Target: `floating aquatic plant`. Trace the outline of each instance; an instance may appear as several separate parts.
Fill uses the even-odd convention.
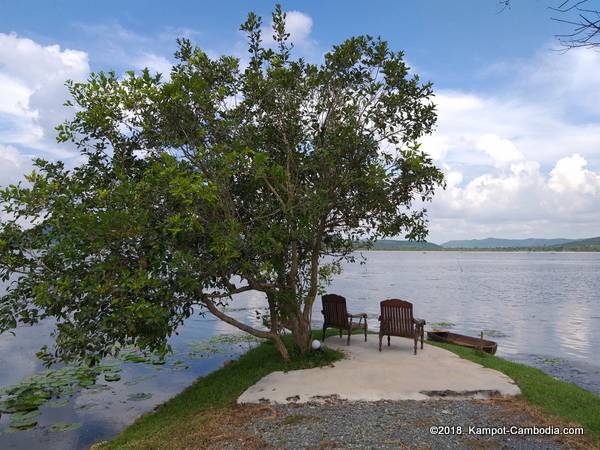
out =
[[[452,322],[440,321],[442,322],[439,322],[431,323],[431,326],[434,327],[440,327],[451,328],[455,326],[456,324]]]
[[[50,431],[55,432],[65,432],[75,430],[81,427],[82,424],[78,422],[70,423],[56,422],[58,423],[54,423],[50,428]]]
[[[564,362],[563,359],[556,357],[544,357],[538,356],[534,358],[540,363],[547,365],[558,365]]]
[[[76,409],[81,410],[85,410],[90,409],[99,405],[96,403],[86,403],[84,404],[83,404],[76,406]]]
[[[118,367],[112,366],[97,366],[92,368],[84,366],[68,367],[43,371],[29,377],[14,385],[4,388],[0,394],[0,412],[12,414],[18,418],[24,419],[19,413],[36,411],[41,406],[54,399],[49,406],[54,407],[61,407],[65,401],[64,397],[72,396],[79,390],[85,388],[92,391],[104,389],[103,385],[96,385],[96,378],[100,373],[113,374],[118,373]],[[19,429],[22,427],[13,427]]]
[[[147,393],[142,392],[138,393],[131,394],[126,398],[131,401],[139,401],[148,399],[152,397],[152,395],[151,393]]]
[[[121,379],[121,375],[118,373],[105,373],[104,376],[105,381],[110,382],[115,382],[120,380]]]
[[[184,370],[189,368],[191,366],[189,365],[183,361],[179,360],[177,360],[172,363],[171,368],[173,370]]]
[[[509,336],[505,333],[501,331],[493,329],[485,329],[487,330],[483,330],[484,335],[488,336],[489,337],[502,338],[507,337]]]
[[[38,419],[40,414],[38,410],[26,411],[28,412],[23,411],[12,414],[9,427],[18,430],[23,430],[32,428],[37,425]]]
[[[153,376],[149,375],[145,375],[147,376],[139,376],[135,377],[128,381],[124,382],[125,385],[130,386],[135,385],[145,380],[153,378]]]
[[[188,356],[192,358],[202,357],[213,354],[225,353],[231,350],[232,346],[238,346],[246,348],[261,342],[261,339],[249,334],[243,333],[237,333],[235,334],[227,334],[214,336],[206,340],[201,341],[189,342],[187,343],[189,349]]]

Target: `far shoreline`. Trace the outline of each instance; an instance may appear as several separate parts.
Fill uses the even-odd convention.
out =
[[[600,253],[600,250],[560,250],[538,249],[495,248],[480,248],[476,249],[468,248],[455,248],[433,249],[405,248],[407,249],[356,249],[355,252],[412,252],[433,253],[456,252],[464,253],[468,252],[483,253],[547,253],[551,254],[566,253]]]

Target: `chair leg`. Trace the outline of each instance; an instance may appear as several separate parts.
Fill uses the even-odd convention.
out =
[[[350,340],[351,334],[352,329],[350,329],[352,328],[348,329],[347,346],[348,345],[350,344]]]
[[[421,351],[423,348],[424,332],[424,327],[421,327]]]
[[[417,353],[418,335],[418,330],[415,330],[414,339],[414,355],[418,354]]]
[[[327,328],[324,324],[323,328],[322,337],[322,342],[324,342],[326,335],[326,330]]]
[[[339,337],[342,338],[342,335],[343,331],[340,327],[339,332]]]
[[[364,333],[364,339],[366,343],[367,341],[367,325],[365,322]]]
[[[388,335],[387,338],[387,345],[390,346],[390,335]]]
[[[379,350],[381,353],[382,349],[382,342],[383,336],[380,332],[379,337]]]

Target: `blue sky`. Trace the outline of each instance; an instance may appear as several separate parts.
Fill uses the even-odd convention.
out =
[[[600,77],[600,53],[590,50],[559,52],[553,35],[566,29],[550,19],[552,0],[515,2],[511,9],[501,12],[497,0],[441,1],[324,1],[282,2],[298,53],[317,63],[331,46],[357,34],[381,35],[395,49],[405,50],[405,57],[422,78],[434,82],[439,113],[438,130],[422,144],[448,176],[448,190],[439,193],[430,208],[432,241],[474,237],[586,237],[600,234]],[[90,71],[140,69],[145,66],[164,72],[169,67],[177,36],[187,36],[212,55],[224,53],[245,57],[243,38],[238,29],[250,7],[264,18],[268,26],[274,3],[265,1],[178,2],[136,1],[73,2],[69,1],[35,2],[0,1],[0,185],[16,181],[30,166],[30,156],[39,155],[77,163],[72,149],[54,144],[52,127],[69,115],[60,105],[66,96],[62,84],[65,78],[84,79]]]

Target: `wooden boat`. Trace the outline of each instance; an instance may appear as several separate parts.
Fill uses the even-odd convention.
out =
[[[427,331],[428,339],[433,341],[444,342],[453,344],[474,349],[482,349],[483,351],[491,354],[495,354],[497,349],[497,343],[493,341],[463,335],[440,330]]]

